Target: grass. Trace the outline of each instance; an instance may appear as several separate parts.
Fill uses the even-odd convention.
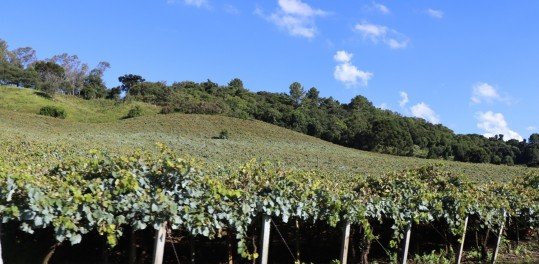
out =
[[[55,96],[52,100],[41,95],[34,90],[8,87],[0,87],[0,109],[23,113],[29,113],[34,114],[39,112],[42,107],[51,105],[59,107],[63,109],[67,112],[67,120],[89,123],[112,122],[122,118],[135,106],[139,106],[142,110],[143,115],[151,115],[156,114],[160,111],[159,107],[143,103],[138,102],[118,103],[112,100],[86,100],[72,96]]]
[[[340,146],[309,136],[256,120],[245,120],[213,115],[157,114],[156,107],[145,104],[132,103],[118,104],[107,100],[87,101],[69,96],[58,96],[52,101],[34,94],[32,90],[7,88],[0,88],[0,141],[19,142],[32,142],[51,145],[63,145],[82,151],[98,148],[116,152],[132,152],[135,148],[154,150],[157,142],[165,143],[177,152],[195,157],[210,166],[240,165],[254,158],[275,162],[281,162],[288,166],[310,170],[318,170],[343,180],[352,174],[375,175],[390,171],[435,164],[443,164],[449,170],[479,181],[498,180],[505,181],[517,175],[521,175],[532,169],[520,166],[505,166],[486,164],[477,164],[393,156],[357,150]],[[40,107],[51,104],[62,107],[69,113],[67,119],[63,120],[35,115]],[[120,119],[135,105],[139,105],[143,108],[144,116],[124,120]],[[220,131],[228,131],[229,136],[227,140],[218,139]]]

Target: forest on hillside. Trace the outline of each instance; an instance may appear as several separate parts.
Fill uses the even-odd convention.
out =
[[[256,119],[290,129],[341,145],[358,149],[396,155],[479,163],[487,163],[511,165],[520,164],[530,166],[539,166],[539,134],[532,134],[528,140],[504,140],[504,134],[489,138],[476,134],[457,134],[443,125],[430,123],[423,119],[402,116],[398,113],[377,108],[364,96],[359,95],[351,99],[350,103],[342,103],[331,97],[321,97],[318,90],[314,87],[307,89],[297,82],[290,84],[289,93],[250,92],[239,78],[235,78],[225,85],[220,85],[209,80],[202,82],[184,81],[171,83],[146,81],[141,75],[128,74],[118,77],[122,85],[115,87],[107,87],[102,77],[111,64],[102,61],[92,69],[75,55],[65,53],[45,59],[38,59],[35,50],[30,47],[10,49],[6,41],[0,40],[0,85],[8,85],[35,89],[44,95],[52,98],[57,94],[66,94],[90,100],[103,98],[123,102],[133,100],[154,104],[162,107],[162,114],[177,112],[191,114],[205,114],[222,115],[245,119]]]

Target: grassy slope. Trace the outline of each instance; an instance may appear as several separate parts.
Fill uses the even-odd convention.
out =
[[[142,108],[144,114],[155,114],[159,112],[159,108],[155,106],[138,102],[133,102],[125,104],[116,103],[110,100],[92,100],[90,101],[71,96],[57,96],[52,100],[38,95],[34,90],[28,89],[11,88],[5,87],[0,87],[0,109],[26,113],[38,113],[41,107],[51,105],[58,106],[66,110],[68,120],[90,123],[107,122],[114,121],[119,119],[126,115],[131,108],[137,105]]]
[[[29,91],[15,91],[3,89],[0,93],[0,140],[18,141],[26,140],[51,144],[63,144],[83,150],[94,148],[104,148],[112,151],[129,152],[134,148],[154,149],[155,142],[165,143],[178,152],[191,155],[213,166],[244,163],[252,158],[282,162],[290,166],[307,169],[316,169],[326,172],[338,174],[341,179],[346,179],[346,175],[356,173],[376,175],[382,172],[439,163],[445,164],[450,170],[467,175],[476,180],[505,179],[525,172],[528,168],[465,163],[391,156],[347,148],[326,142],[318,139],[259,121],[237,119],[220,116],[175,114],[165,115],[149,115],[132,119],[101,123],[78,122],[74,120],[82,120],[97,121],[97,117],[83,118],[83,115],[96,115],[103,112],[107,121],[120,116],[111,113],[115,108],[103,110],[98,104],[70,97],[58,97],[55,102],[40,97],[41,104],[58,104],[66,108],[69,113],[73,114],[71,120],[62,120],[36,115],[25,107],[26,103],[7,103],[14,96],[21,96],[18,102],[26,102],[24,97],[33,96]],[[230,139],[226,140],[213,139],[223,128],[230,132]],[[124,106],[114,106],[118,109],[130,109]],[[110,106],[110,102],[103,102],[106,108]],[[77,109],[81,109],[79,113],[70,113]]]

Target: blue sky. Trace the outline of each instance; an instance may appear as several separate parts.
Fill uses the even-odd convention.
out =
[[[410,116],[422,117],[432,122],[440,122],[459,133],[505,134],[507,138],[527,138],[532,132],[539,132],[539,71],[539,1],[410,1],[288,0],[245,1],[211,0],[52,0],[48,1],[1,0],[0,37],[8,42],[11,48],[30,46],[36,49],[41,60],[63,52],[76,55],[92,66],[103,60],[111,63],[112,67],[105,75],[108,87],[117,85],[117,77],[126,73],[140,74],[148,80],[172,82],[186,80],[203,81],[207,79],[223,84],[238,76],[250,90],[259,91],[288,92],[289,83],[299,80],[306,88],[317,87],[325,97],[332,96],[342,102],[347,102],[356,95],[364,95],[376,105]]]

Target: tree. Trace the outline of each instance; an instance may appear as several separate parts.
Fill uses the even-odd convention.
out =
[[[489,156],[485,149],[480,147],[474,146],[467,152],[467,160],[474,163],[485,163],[490,161],[489,158]]]
[[[88,70],[88,65],[80,61],[77,55],[70,55],[66,53],[54,56],[49,60],[59,65],[64,69],[66,83],[62,85],[65,93],[71,93],[73,96],[79,93],[83,86]]]
[[[244,85],[241,79],[237,78],[235,78],[231,80],[228,84],[229,87],[239,88],[240,89],[244,89]]]
[[[523,160],[525,164],[531,167],[539,167],[539,134],[535,133],[531,135],[530,135],[528,143],[525,148],[522,154],[523,156]]]
[[[0,62],[0,84],[9,85],[15,85],[19,77],[20,73],[22,70],[20,68],[16,67],[11,64],[7,62]]]
[[[128,94],[131,88],[135,85],[139,83],[145,82],[145,79],[143,78],[139,75],[130,74],[126,74],[118,78],[119,82],[123,83],[122,84],[120,87],[120,90],[127,93]]]
[[[502,161],[502,163],[507,165],[509,166],[513,166],[514,164],[514,159],[510,156],[505,156]]]
[[[80,92],[81,97],[85,99],[103,98],[107,96],[107,92],[105,84],[102,77],[107,69],[110,68],[110,63],[106,62],[100,62],[96,68],[92,69],[87,77],[85,78],[83,87]]]
[[[31,88],[35,88],[37,85],[39,80],[37,72],[32,68],[26,68],[28,69],[24,69],[19,77],[18,82],[16,85],[22,87]]]
[[[57,64],[53,62],[47,61],[39,61],[34,64],[33,68],[37,74],[39,81],[37,85],[37,88],[45,93],[50,96],[53,96],[60,88],[65,82],[65,73],[64,68]]]
[[[531,144],[539,144],[539,134],[537,133],[533,133],[535,134],[530,135],[528,143]]]
[[[207,79],[207,81],[200,84],[201,86],[204,90],[205,91],[211,94],[211,93],[215,93],[214,92],[219,86],[218,84],[213,82],[209,79]]]
[[[413,150],[413,142],[410,134],[406,128],[398,119],[380,118],[382,119],[375,120],[372,126],[372,134],[367,138],[363,139],[367,141],[362,145],[371,145],[371,150],[375,150],[384,153],[400,155],[410,155]]]
[[[309,99],[317,101],[319,100],[319,91],[314,87],[313,87],[309,89],[306,94],[306,97]]]
[[[0,62],[6,62],[6,64],[9,60],[9,53],[8,46],[7,42],[2,39],[0,39]]]
[[[18,48],[12,51],[12,63],[17,65],[22,68],[26,68],[33,63],[37,61],[36,51],[33,48],[29,47],[25,47],[21,48]]]
[[[316,108],[318,107],[320,102],[319,96],[319,92],[314,86],[307,91],[304,101],[305,103],[311,107]]]
[[[94,75],[99,77],[102,78],[104,74],[104,72],[110,68],[111,67],[110,63],[105,61],[102,61],[97,64],[96,68],[95,68],[90,71],[90,75]]]
[[[44,82],[48,80],[46,79],[52,76],[59,78],[64,78],[65,74],[65,72],[63,68],[59,65],[53,62],[47,61],[38,61],[33,67],[38,74],[39,77],[42,82]]]
[[[84,85],[80,92],[80,96],[87,100],[90,99],[101,98],[105,97],[107,93],[105,84],[101,77],[95,74],[91,74],[85,78]]]
[[[117,100],[119,100],[122,91],[121,86],[116,87],[112,88],[107,91],[106,99]]]
[[[129,97],[141,101],[157,105],[165,106],[171,98],[171,91],[164,82],[145,82],[139,83],[134,85],[130,90]]]
[[[535,143],[533,144],[528,144],[528,145],[525,149],[523,155],[525,164],[529,166],[530,167],[539,167],[539,144]]]
[[[374,108],[373,104],[365,97],[360,95],[358,95],[354,97],[348,105],[349,108],[353,110],[365,111],[369,111],[372,112]]]
[[[291,84],[289,88],[290,90],[290,97],[294,102],[295,106],[299,106],[305,95],[304,87],[298,82],[295,82]]]

